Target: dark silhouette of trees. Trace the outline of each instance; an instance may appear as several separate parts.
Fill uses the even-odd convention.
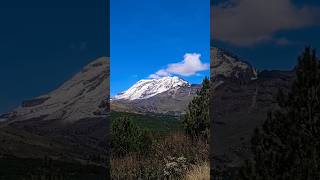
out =
[[[266,120],[261,128],[255,130],[254,134],[251,141],[253,156],[253,161],[247,161],[240,171],[239,175],[239,179],[252,180],[309,180],[320,179],[320,88],[320,64],[316,56],[316,51],[310,48],[306,48],[302,56],[298,58],[298,64],[296,68],[296,77],[289,92],[279,91],[277,99],[279,107],[277,110],[269,113]]]

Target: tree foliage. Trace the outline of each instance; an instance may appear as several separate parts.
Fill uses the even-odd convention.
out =
[[[112,152],[114,155],[123,156],[132,152],[141,154],[142,153],[147,152],[147,151],[150,147],[152,143],[152,139],[150,135],[149,131],[146,130],[139,127],[135,124],[134,125],[133,121],[126,116],[124,116],[112,122],[112,141],[111,139]]]
[[[202,84],[202,88],[198,91],[196,95],[190,103],[189,102],[188,108],[183,120],[184,128],[187,134],[193,138],[196,139],[202,138],[206,140],[209,138],[209,108],[210,82],[208,78],[207,77],[203,80]]]
[[[285,93],[280,90],[277,97],[279,108],[269,114],[261,129],[256,129],[251,141],[252,150],[254,157],[253,161],[247,161],[240,171],[239,175],[240,179],[253,180],[302,180],[300,179],[309,180],[320,179],[320,99],[320,64],[316,57],[316,52],[310,48],[306,48],[302,56],[298,58],[298,64],[296,68],[296,77],[289,92]]]

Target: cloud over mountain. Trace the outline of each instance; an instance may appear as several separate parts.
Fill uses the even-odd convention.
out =
[[[213,15],[213,37],[218,40],[240,46],[248,46],[263,42],[273,42],[277,44],[288,44],[289,41],[284,42],[285,37],[276,37],[276,32],[298,29],[312,26],[320,24],[319,20],[320,14],[319,7],[313,7],[306,5],[295,5],[292,0],[228,0],[214,6]]]
[[[185,76],[189,76],[196,75],[198,72],[207,70],[209,69],[209,65],[210,64],[201,62],[201,54],[193,53],[186,53],[184,56],[184,60],[181,61],[181,62],[169,64],[168,63],[167,68],[158,70],[156,73],[150,75],[149,78],[156,79],[166,76],[175,75]]]

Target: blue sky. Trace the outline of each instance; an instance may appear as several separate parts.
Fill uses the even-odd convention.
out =
[[[48,92],[56,88],[62,83],[68,79],[85,65],[97,57],[106,56],[107,52],[107,30],[106,1],[96,0],[63,0],[47,1],[33,0],[29,1],[21,0],[1,2],[0,11],[0,20],[1,24],[0,33],[0,80],[1,84],[0,89],[0,113],[9,111],[21,103],[22,100],[29,99]]]
[[[227,49],[252,63],[256,67],[261,70],[266,69],[277,69],[288,70],[293,68],[297,61],[297,58],[306,46],[310,45],[319,50],[320,46],[319,31],[320,33],[320,2],[316,0],[268,0],[268,3],[264,0],[214,0],[214,16],[213,20],[214,24],[214,41],[213,39],[214,46]]]
[[[186,53],[194,53],[201,54],[200,60],[202,64],[209,63],[210,33],[209,27],[210,19],[210,0],[186,0],[182,1],[162,0],[138,0],[134,1],[130,0],[111,0],[111,7],[110,25],[111,39],[111,95],[114,95],[128,88],[140,79],[146,78],[160,70],[172,72],[168,65],[183,61]],[[199,71],[193,75],[183,76],[180,72],[181,77],[192,83],[200,83],[204,76],[210,74],[208,69],[203,71]]]
[[[48,1],[34,0],[28,1],[18,0],[2,2],[0,8],[0,52],[0,80],[1,84],[0,95],[0,113],[11,110],[22,101],[48,92],[56,88],[88,63],[98,57],[104,56],[108,54],[107,36],[108,32],[106,12],[107,8],[106,1],[96,0],[62,0]],[[209,63],[209,0],[193,0],[175,1],[169,0],[111,0],[111,95],[115,94],[126,89],[140,79],[146,78],[162,69],[167,73],[172,73],[172,65],[180,65],[187,53],[194,53],[201,54],[201,63]],[[215,0],[215,7],[224,2],[239,2],[227,7],[220,15],[221,19],[227,19],[224,24],[220,24],[214,29],[224,33],[215,35],[214,46],[226,48],[249,61],[259,69],[291,69],[296,62],[297,57],[307,44],[319,49],[320,45],[319,33],[320,29],[320,2],[316,0],[268,0],[267,4],[265,0]],[[200,71],[191,76],[181,76],[192,83],[199,83],[210,71]],[[230,7],[236,11],[235,18],[230,18],[227,13]],[[215,15],[214,20],[220,19]]]

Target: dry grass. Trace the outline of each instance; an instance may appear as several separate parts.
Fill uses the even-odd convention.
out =
[[[209,163],[205,163],[201,165],[193,165],[190,171],[188,171],[186,175],[185,180],[210,180],[210,168]]]
[[[157,159],[146,158],[137,156],[138,155],[131,154],[121,158],[112,158],[111,161],[111,173],[112,179],[118,180],[123,179],[123,180],[128,179],[126,180],[137,179],[145,179],[145,177],[159,177],[162,175],[162,171],[159,171],[159,169],[162,169],[161,162],[157,161]]]
[[[197,163],[204,162],[208,159],[209,153],[209,145],[201,141],[196,142],[192,142],[187,136],[181,133],[175,133],[167,136],[162,139],[157,143],[155,143],[152,149],[152,153],[157,156],[161,159],[165,159],[169,156],[176,157],[180,157],[182,156],[186,158],[193,163]]]
[[[145,156],[139,156],[135,154],[129,154],[123,157],[112,157],[111,162],[111,173],[112,179],[165,179],[164,174],[164,168],[166,165],[168,157],[186,157],[188,164],[188,169],[193,169],[188,174],[192,172],[196,172],[196,166],[203,167],[199,165],[208,161],[209,149],[208,144],[201,142],[193,142],[187,137],[183,134],[179,133],[174,133],[176,134],[171,134],[164,137],[160,137],[155,140],[150,151]]]

